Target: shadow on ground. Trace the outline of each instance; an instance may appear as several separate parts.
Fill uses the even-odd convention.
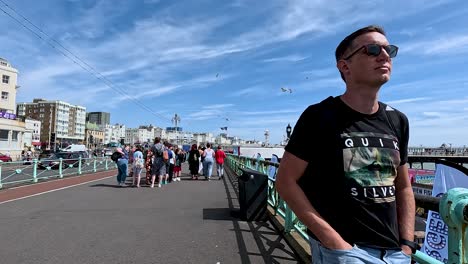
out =
[[[240,256],[242,264],[246,264],[253,263],[251,257],[258,260],[258,257],[261,257],[265,263],[301,263],[295,253],[290,249],[282,235],[275,229],[273,225],[269,220],[263,221],[243,221],[236,217],[239,209],[234,203],[238,201],[239,190],[237,177],[233,171],[227,168],[226,173],[228,177],[224,177],[223,180],[226,191],[229,208],[217,208],[203,209],[203,218],[206,219],[224,221],[232,221],[237,242]],[[252,234],[256,243],[257,249],[248,247],[244,239],[245,234]]]

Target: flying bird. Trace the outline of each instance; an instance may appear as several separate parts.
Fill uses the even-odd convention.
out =
[[[218,72],[216,75],[216,79],[219,75],[219,74]]]
[[[291,88],[287,88],[281,87],[281,91],[283,92],[287,92],[292,93],[292,89]]]

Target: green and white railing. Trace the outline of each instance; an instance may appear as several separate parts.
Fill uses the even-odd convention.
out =
[[[81,158],[75,159],[59,159],[54,161],[54,164],[50,164],[51,160],[38,160],[7,162],[0,162],[0,188],[27,183],[35,183],[41,180],[56,178],[61,178],[72,175],[80,175],[84,173],[92,173],[100,171],[104,171],[116,168],[116,164],[107,157]]]
[[[464,264],[468,263],[468,189],[458,188],[449,190],[440,200],[439,205],[439,211],[444,221],[449,226],[448,263],[459,264]],[[275,188],[275,180],[279,164],[247,157],[227,154],[227,166],[239,176],[242,172],[239,169],[246,168],[258,171],[269,176],[268,189],[268,203],[277,215],[281,216],[285,222],[284,229],[285,233],[297,232],[304,240],[308,241],[307,227],[301,223],[297,217],[288,206],[284,200],[282,200]],[[418,250],[412,257],[416,261],[422,264],[426,264],[443,263],[427,255]]]

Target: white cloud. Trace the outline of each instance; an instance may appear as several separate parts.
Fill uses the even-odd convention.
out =
[[[441,117],[443,116],[442,113],[438,112],[424,112],[422,113],[424,116],[431,117]]]
[[[209,105],[203,106],[203,109],[221,109],[228,108],[234,106],[234,104],[217,104],[213,105]]]
[[[432,98],[424,97],[419,97],[415,98],[410,98],[397,100],[385,102],[389,105],[394,105],[410,103],[418,102],[419,101],[429,100]]]
[[[254,86],[238,90],[227,95],[231,97],[246,96],[250,96],[262,94],[266,91],[266,87],[260,85],[256,85]]]
[[[288,56],[287,56],[271,58],[263,60],[263,62],[283,62],[281,61],[288,62],[296,62],[301,61],[307,58],[307,56],[294,55],[290,55]]]
[[[305,75],[312,77],[326,77],[331,75],[335,75],[335,76],[340,73],[339,72],[337,68],[333,67],[334,68],[327,68],[315,69],[307,71],[305,71],[301,72]]]
[[[417,53],[423,55],[436,55],[452,54],[450,55],[462,54],[468,52],[468,35],[444,36],[437,35],[438,37],[434,39],[421,40],[409,43],[402,44],[401,53]]]

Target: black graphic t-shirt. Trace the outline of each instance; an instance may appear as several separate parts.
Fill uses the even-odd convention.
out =
[[[399,235],[396,209],[394,180],[397,175],[397,168],[407,162],[408,126],[408,121],[405,115],[397,110],[379,102],[379,110],[371,116],[357,112],[346,105],[338,96],[306,108],[297,123],[285,150],[310,163],[299,183],[311,203],[320,214],[348,243],[389,249],[394,248],[399,248]],[[315,238],[314,234],[308,233]]]

